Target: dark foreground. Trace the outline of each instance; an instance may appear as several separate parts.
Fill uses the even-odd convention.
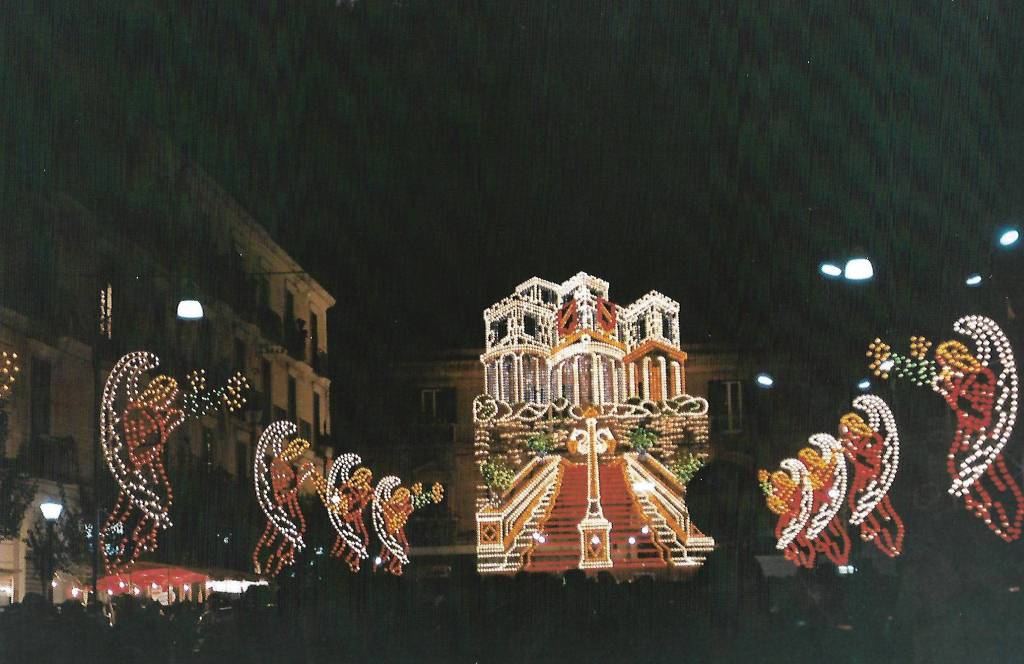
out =
[[[48,611],[38,597],[0,612],[0,660],[14,662],[168,661],[251,662],[607,662],[813,661],[823,658],[839,662],[1020,661],[1024,656],[1024,638],[1018,628],[1024,618],[1024,594],[990,566],[987,575],[961,572],[936,560],[908,558],[885,568],[868,560],[855,574],[840,577],[829,567],[786,578],[765,578],[755,560],[739,557],[727,565],[712,565],[688,582],[666,582],[645,578],[618,585],[612,578],[521,576],[514,578],[479,578],[465,562],[449,566],[420,565],[420,576],[400,579],[367,574],[352,576],[311,569],[283,578],[278,590],[252,589],[243,597],[220,596],[204,605],[179,604],[168,608],[123,597],[117,602],[115,626],[71,603]]]

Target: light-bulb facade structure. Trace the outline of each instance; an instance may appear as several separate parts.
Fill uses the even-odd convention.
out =
[[[477,501],[478,570],[482,573],[513,573],[519,570],[557,572],[575,568],[627,573],[665,568],[695,568],[715,544],[691,523],[685,501],[685,475],[673,471],[683,456],[703,459],[708,453],[708,401],[686,394],[686,353],[680,348],[679,303],[654,290],[624,307],[611,300],[607,280],[581,272],[560,284],[535,277],[518,285],[512,294],[484,311],[485,349],[480,358],[484,368],[483,393],[474,400],[475,452],[481,475]]]

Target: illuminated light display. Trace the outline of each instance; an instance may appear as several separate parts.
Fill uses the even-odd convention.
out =
[[[854,406],[868,415],[867,423],[859,414],[852,412],[845,414],[840,421],[840,435],[843,451],[853,467],[853,476],[849,490],[850,524],[860,527],[860,536],[863,541],[871,542],[881,551],[891,557],[901,554],[904,534],[904,526],[888,495],[899,466],[899,437],[894,417],[884,401],[875,395],[861,395],[854,400]]]
[[[287,438],[294,435],[297,429],[294,423],[279,421],[270,424],[264,431],[258,442],[254,460],[254,481],[257,500],[268,521],[265,529],[257,543],[252,556],[254,570],[259,573],[275,576],[286,566],[294,563],[296,553],[305,549],[304,535],[306,524],[299,502],[299,487],[316,471],[308,460],[302,464],[297,473],[293,466],[308,447],[308,442],[297,437],[286,444]]]
[[[17,353],[9,353],[3,350],[0,354],[0,402],[7,401],[10,397],[18,375],[21,369],[17,363],[18,357]]]
[[[850,542],[846,528],[839,515],[847,489],[847,469],[841,445],[833,436],[818,433],[811,436],[808,441],[815,449],[805,448],[797,455],[808,469],[812,490],[812,511],[807,526],[807,538],[813,542],[817,552],[821,553],[837,566],[844,566],[849,562]]]
[[[228,379],[225,385],[211,391],[206,390],[206,371],[202,369],[194,369],[186,377],[189,388],[182,396],[183,405],[188,417],[198,419],[210,413],[217,407],[222,405],[230,412],[235,412],[241,409],[246,402],[246,394],[250,388],[249,382],[241,372],[237,372]]]
[[[417,507],[431,502],[438,503],[443,499],[443,487],[436,482],[425,500],[418,498],[423,495],[421,485],[417,483],[411,489],[401,486],[401,480],[394,476],[386,476],[380,480],[375,488],[371,510],[375,532],[381,543],[380,553],[374,559],[374,569],[382,568],[393,575],[401,576],[405,567],[409,562],[409,554],[410,546],[405,533],[405,526],[410,516]]]
[[[140,351],[127,354],[115,364],[104,386],[100,407],[100,434],[102,451],[108,467],[119,487],[119,494],[115,505],[99,534],[99,541],[107,573],[119,573],[132,565],[139,556],[156,548],[158,531],[171,526],[169,512],[173,495],[163,464],[163,452],[168,438],[184,419],[182,412],[173,406],[179,391],[175,380],[166,376],[155,376],[141,392],[138,383],[142,374],[159,366],[159,359],[151,353]],[[118,402],[125,404],[118,412]]]
[[[806,527],[811,515],[813,504],[813,492],[808,471],[802,462],[796,459],[789,458],[780,462],[780,470],[770,473],[765,470],[759,471],[758,478],[765,496],[768,508],[780,517],[775,527],[776,548],[784,553],[786,559],[801,567],[813,568],[816,558],[816,549],[806,535]]]
[[[934,359],[928,359],[926,354],[933,344],[922,337],[912,337],[909,357],[893,353],[890,346],[877,339],[869,345],[868,354],[874,364],[886,361],[893,363],[893,378],[906,378],[918,386],[927,386],[943,398],[956,417],[956,428],[947,457],[947,470],[951,479],[950,494],[962,498],[967,509],[1003,540],[1010,542],[1020,538],[1024,516],[1024,495],[1006,463],[1003,452],[1016,424],[1018,405],[1018,378],[1013,352],[1009,341],[996,322],[984,316],[969,315],[960,318],[953,325],[954,331],[970,338],[975,343],[975,353],[959,340],[944,341],[935,346]]]
[[[362,561],[368,557],[369,535],[363,516],[366,507],[372,502],[374,495],[372,472],[366,468],[359,468],[352,474],[351,470],[361,463],[361,458],[355,454],[343,454],[333,461],[326,484],[320,493],[328,513],[329,519],[337,534],[335,542],[330,551],[331,555],[345,560],[353,572],[359,571]]]
[[[475,457],[482,473],[477,496],[477,570],[482,573],[613,569],[617,574],[675,567],[697,567],[715,542],[690,523],[683,485],[671,469],[685,460],[701,460],[708,455],[708,403],[704,399],[686,394],[685,353],[679,347],[679,303],[654,290],[625,307],[610,301],[606,280],[581,272],[560,284],[534,277],[517,286],[514,293],[485,310],[484,390],[474,401]],[[645,431],[644,443],[630,452],[630,432]],[[587,509],[575,513],[577,501]],[[536,441],[545,438],[542,453]]]
[[[813,568],[818,552],[842,569],[848,565],[851,544],[839,511],[846,500],[851,512],[849,524],[859,527],[861,540],[872,543],[889,557],[901,554],[905,528],[888,495],[899,466],[899,439],[894,417],[884,401],[873,395],[860,395],[852,404],[867,415],[867,422],[858,413],[848,413],[840,419],[839,440],[827,433],[813,434],[808,440],[811,446],[800,450],[796,459],[783,459],[778,471],[759,470],[758,477],[768,508],[779,517],[776,527],[777,549],[784,552],[786,558],[799,567]],[[853,466],[853,479],[849,478],[848,462]]]

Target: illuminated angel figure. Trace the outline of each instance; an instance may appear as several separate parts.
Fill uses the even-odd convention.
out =
[[[847,470],[841,443],[828,434],[820,433],[811,436],[808,442],[817,449],[803,448],[797,456],[807,469],[812,491],[811,515],[806,526],[806,536],[816,549],[836,565],[845,565],[849,562],[850,542],[845,524],[838,516],[847,488]]]
[[[332,525],[337,533],[336,539],[331,551],[331,555],[344,558],[353,572],[358,572],[362,561],[368,557],[369,536],[363,516],[366,506],[373,500],[372,472],[366,468],[359,468],[350,476],[350,470],[361,463],[361,458],[355,454],[343,454],[336,459],[331,468],[325,490],[321,492]]]
[[[315,467],[307,459],[300,467],[298,473],[293,469],[294,464],[308,448],[308,442],[300,438],[294,439],[285,445],[286,438],[296,433],[296,426],[290,422],[278,421],[268,426],[258,442],[254,461],[254,480],[257,499],[269,521],[252,555],[255,572],[273,576],[278,574],[284,566],[293,564],[296,552],[305,548],[303,536],[306,526],[299,502],[299,487],[316,472]]]
[[[138,390],[140,374],[159,366],[159,360],[155,355],[145,352],[133,352],[121,358],[111,371],[103,391],[100,418],[101,444],[108,467],[120,488],[117,501],[99,534],[100,547],[108,574],[120,573],[133,564],[139,556],[156,548],[158,531],[171,526],[169,511],[172,500],[172,491],[163,463],[163,454],[168,437],[183,421],[183,414],[173,405],[179,394],[175,379],[163,375],[153,378],[142,392]],[[123,411],[119,417],[115,406],[122,393],[126,403]]]
[[[863,541],[874,543],[879,550],[893,558],[902,552],[904,529],[902,521],[891,503],[888,493],[899,466],[899,440],[894,417],[884,401],[873,395],[863,395],[856,398],[853,405],[867,414],[868,422],[855,412],[846,413],[840,420],[840,437],[845,455],[853,466],[853,478],[850,484],[848,502],[852,512],[849,523],[860,527],[860,536]],[[879,432],[884,429],[885,437]]]
[[[780,470],[770,473],[761,469],[758,474],[759,483],[765,495],[768,508],[779,517],[775,530],[777,541],[776,548],[784,553],[785,558],[798,566],[813,568],[816,557],[816,547],[807,537],[806,528],[811,515],[813,500],[813,491],[808,471],[805,465],[799,460],[790,458],[780,462]]]
[[[375,561],[375,569],[383,566],[389,573],[399,576],[403,573],[403,568],[408,562],[409,545],[405,532],[405,525],[414,510],[430,502],[439,503],[443,497],[443,487],[438,483],[434,484],[429,494],[424,494],[420,483],[413,485],[412,490],[400,486],[401,480],[394,476],[386,476],[379,481],[375,490],[372,511],[374,527],[381,544],[380,553]]]
[[[978,349],[977,356],[959,341],[951,340],[939,344],[935,353],[938,370],[931,382],[932,389],[942,396],[956,415],[957,426],[948,455],[947,468],[952,481],[949,492],[964,499],[966,507],[1002,539],[1009,542],[1020,538],[1024,506],[1024,496],[1005,463],[1002,451],[1012,432],[1017,416],[1018,379],[1012,350],[1006,336],[994,321],[981,316],[965,316],[954,323],[954,330],[973,339]],[[993,346],[999,371],[998,376],[991,367]]]

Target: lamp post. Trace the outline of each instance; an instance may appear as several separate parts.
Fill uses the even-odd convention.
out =
[[[46,565],[44,573],[44,582],[46,597],[49,605],[53,605],[53,586],[52,581],[54,573],[54,525],[62,513],[63,507],[60,503],[47,501],[40,504],[40,509],[46,522],[47,528],[47,546]]]

